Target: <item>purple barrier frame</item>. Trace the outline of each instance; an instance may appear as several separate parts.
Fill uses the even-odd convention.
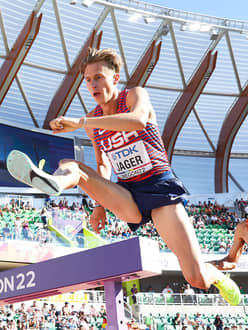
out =
[[[7,304],[80,290],[104,286],[105,291],[106,305],[108,324],[108,330],[126,330],[127,326],[125,321],[122,285],[122,281],[150,277],[161,273],[161,266],[159,260],[159,248],[157,242],[148,239],[135,237],[130,239],[79,252],[30,265],[9,270],[0,273],[0,305]]]

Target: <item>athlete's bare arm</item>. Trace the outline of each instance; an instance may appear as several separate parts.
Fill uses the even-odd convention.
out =
[[[150,101],[149,96],[145,89],[141,87],[135,87],[130,89],[127,95],[126,102],[127,107],[129,108],[130,112],[126,113],[119,113],[109,114],[106,116],[93,117],[89,116],[80,118],[63,117],[59,117],[51,121],[50,125],[54,133],[63,133],[70,132],[83,127],[88,128],[97,128],[110,130],[115,131],[126,131],[141,130],[145,128],[147,122],[149,121],[156,124],[155,114]]]
[[[105,153],[100,150],[97,145],[94,139],[93,130],[93,128],[86,128],[85,126],[85,130],[89,138],[91,139],[94,150],[96,162],[97,164],[97,171],[99,175],[105,178],[110,180],[111,176],[111,172],[112,170],[111,165]],[[99,226],[101,223],[101,225],[103,229],[106,223],[106,212],[103,206],[98,206],[96,207],[95,207],[90,217],[90,223],[93,229],[96,233],[100,233],[100,229]],[[91,112],[87,114],[87,118],[93,117],[94,115],[94,111],[91,111]]]
[[[95,141],[94,138],[93,128],[89,127],[85,127],[85,130],[88,136],[92,143],[94,150],[97,166],[97,172],[103,177],[107,179],[110,179],[111,177],[111,165],[105,153],[100,150]],[[87,118],[92,118],[94,115],[94,111],[91,111],[91,112],[87,114]]]
[[[247,232],[246,223],[241,223],[237,225],[235,232],[233,243],[228,255],[222,259],[210,261],[210,263],[217,267],[220,270],[229,270],[234,269],[237,265],[239,259],[242,254],[244,247],[245,242],[243,237],[245,236],[244,233],[245,229]]]

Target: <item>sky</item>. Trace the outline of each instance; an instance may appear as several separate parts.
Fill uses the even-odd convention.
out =
[[[199,0],[144,0],[142,1],[151,3],[170,8],[182,10],[197,13],[218,17],[237,20],[248,21],[248,0],[209,0],[205,1]]]

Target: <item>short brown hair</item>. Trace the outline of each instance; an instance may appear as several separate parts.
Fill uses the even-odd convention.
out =
[[[81,70],[84,74],[87,65],[90,64],[100,62],[105,62],[107,67],[115,71],[115,73],[120,73],[121,68],[122,64],[122,60],[120,56],[117,54],[115,50],[111,48],[107,48],[99,50],[95,48],[90,48],[89,46],[87,56],[83,62],[82,65]]]

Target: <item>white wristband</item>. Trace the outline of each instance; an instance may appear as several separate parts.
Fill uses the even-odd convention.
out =
[[[81,124],[80,122],[81,126],[82,129],[85,125],[86,119],[86,117],[82,117],[80,120]],[[81,121],[82,121],[82,122],[81,123]]]

